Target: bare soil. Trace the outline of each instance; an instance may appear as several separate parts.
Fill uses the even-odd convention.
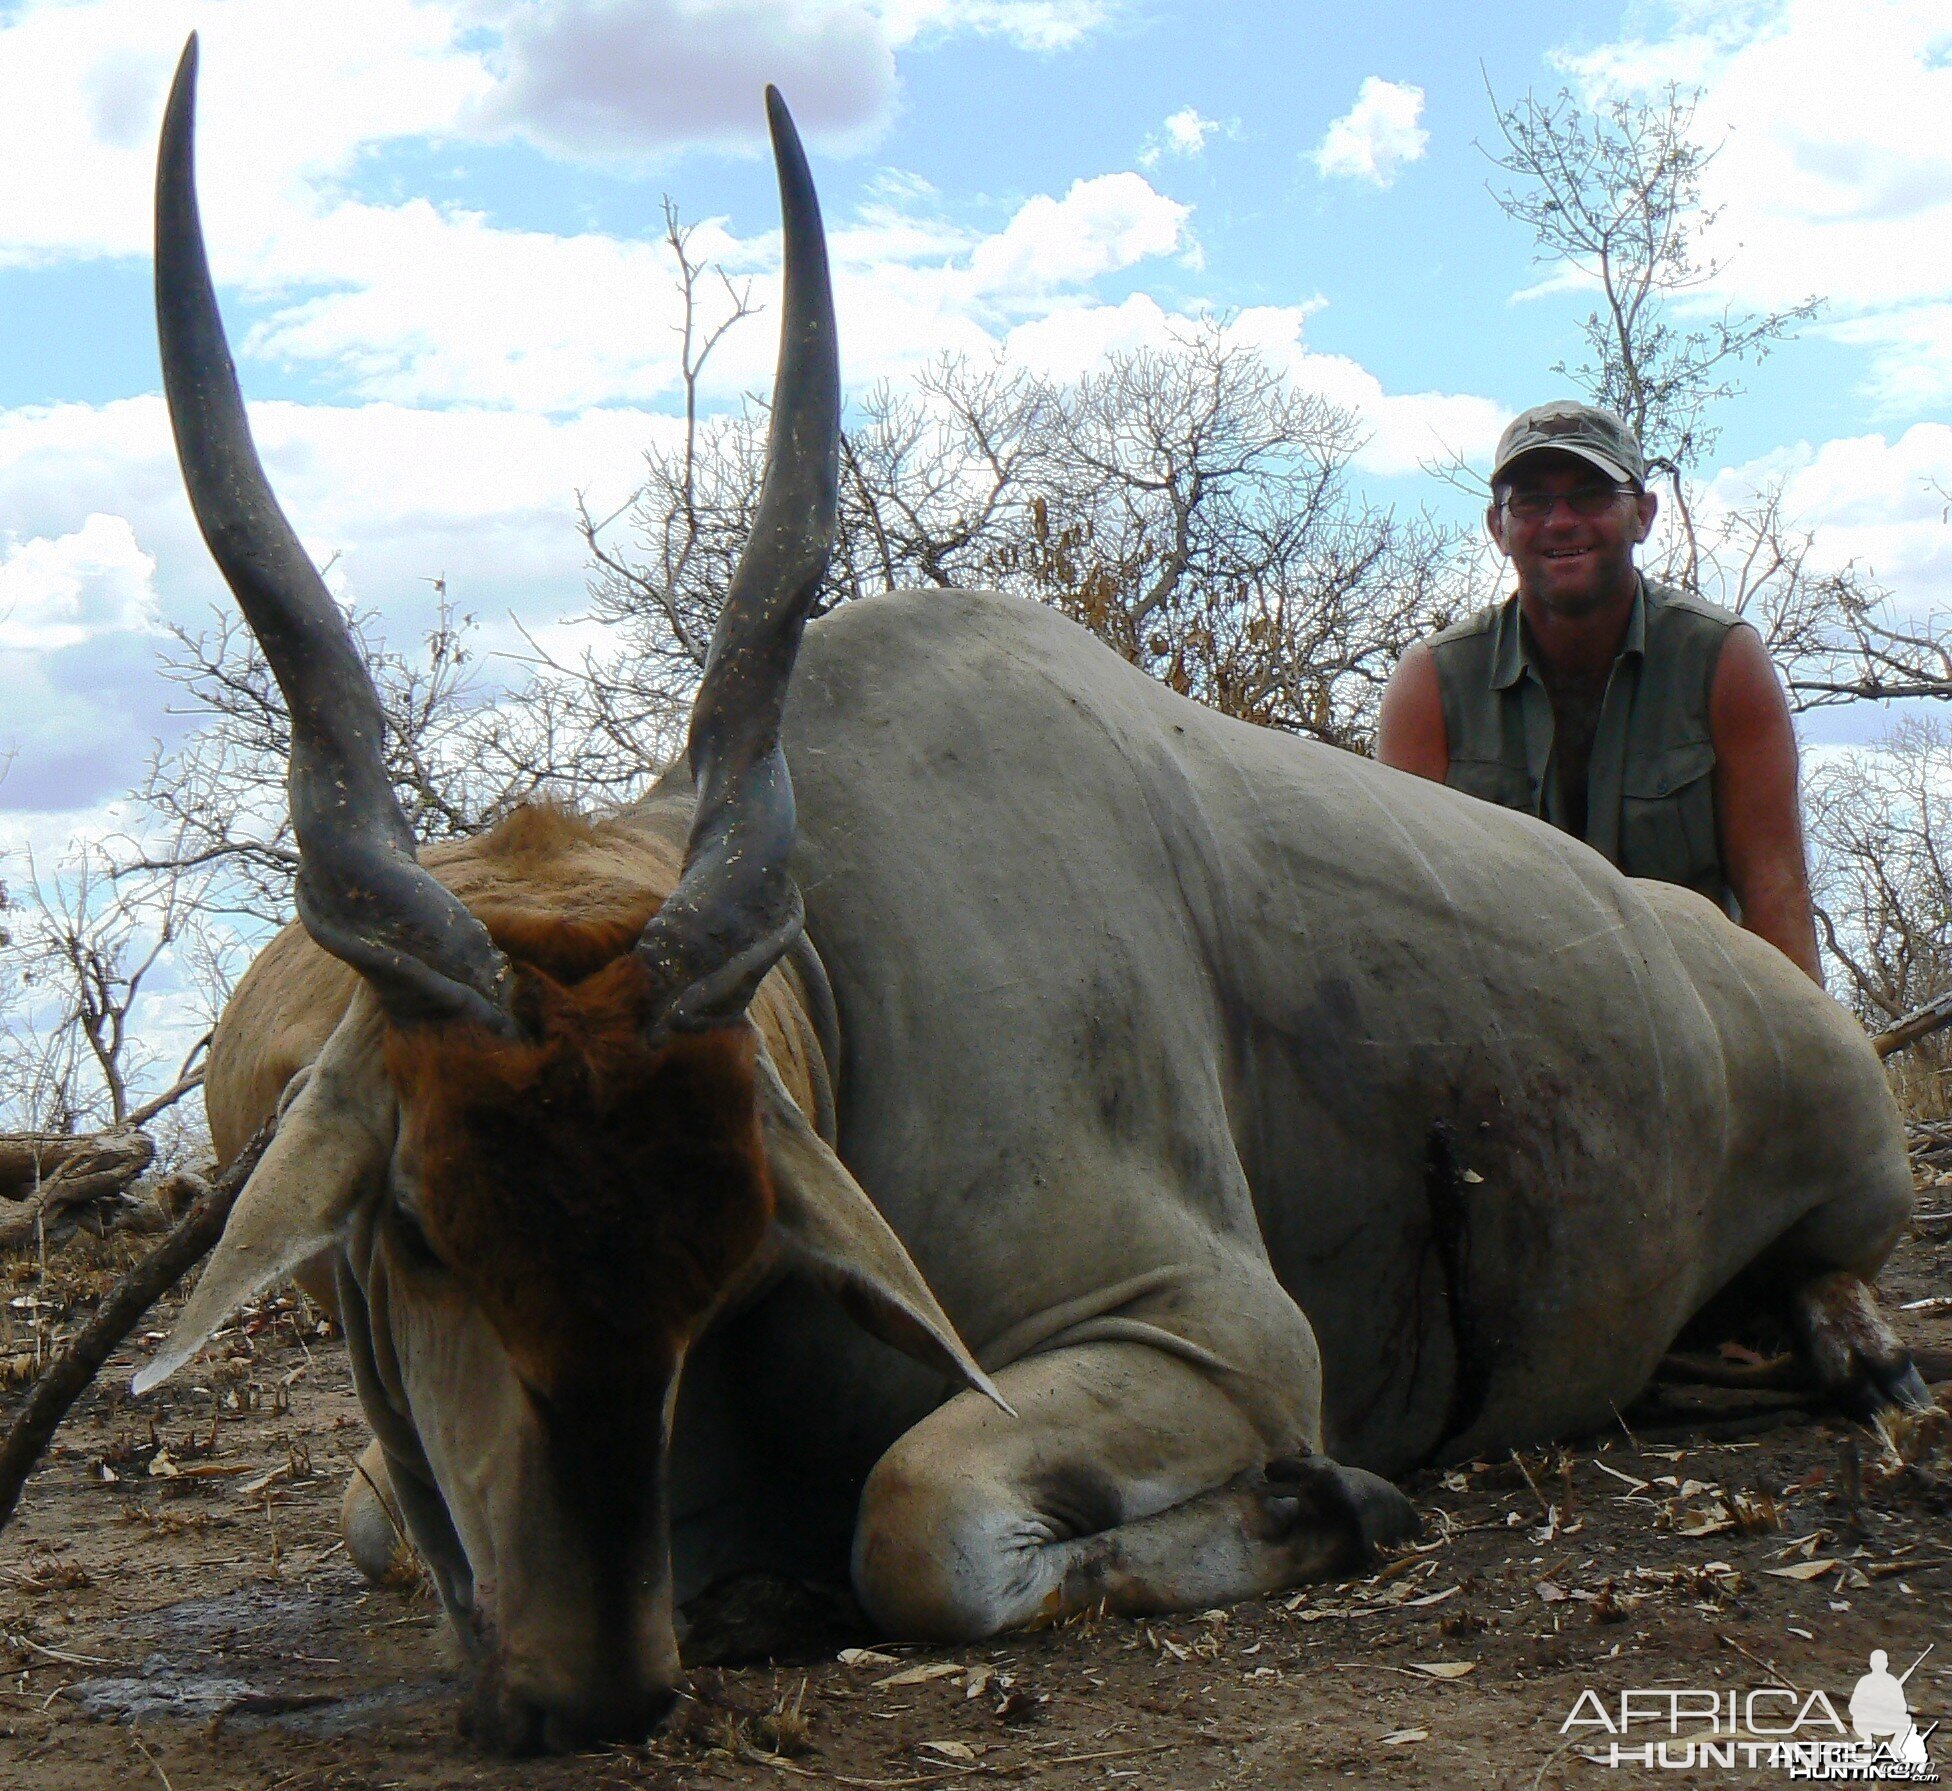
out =
[[[336,1529],[339,1496],[365,1435],[341,1350],[295,1295],[255,1307],[166,1397],[130,1402],[127,1374],[165,1322],[122,1358],[71,1418],[0,1546],[0,1781],[7,1791],[434,1791],[436,1787],[950,1786],[966,1782],[1172,1791],[1376,1782],[1440,1787],[1781,1782],[1781,1772],[1604,1770],[1583,1762],[1561,1725],[1589,1687],[1613,1710],[1623,1688],[1825,1690],[1840,1712],[1873,1647],[1888,1650],[1894,1673],[1935,1644],[1906,1686],[1914,1714],[1926,1725],[1952,1704],[1952,1472],[1899,1467],[1878,1435],[1771,1396],[1663,1385],[1606,1437],[1410,1482],[1426,1537],[1370,1578],[1197,1616],[1141,1622],[1101,1618],[968,1650],[879,1648],[837,1659],[832,1637],[802,1659],[694,1671],[694,1696],[650,1746],[515,1763],[484,1757],[456,1732],[463,1677],[426,1586],[371,1589],[347,1566]],[[35,1355],[82,1319],[136,1244],[78,1244],[45,1274],[35,1262],[1,1263],[0,1363],[15,1402]],[[1880,1294],[1945,1399],[1952,1394],[1952,1180],[1926,1175],[1920,1222],[1886,1272]],[[1933,1743],[1940,1771],[1952,1769],[1952,1724]]]

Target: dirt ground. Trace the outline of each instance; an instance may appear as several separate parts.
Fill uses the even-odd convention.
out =
[[[1906,1690],[1921,1727],[1952,1705],[1952,1474],[1899,1470],[1876,1434],[1793,1408],[1786,1397],[1664,1384],[1605,1437],[1411,1482],[1426,1536],[1373,1577],[1198,1616],[1141,1622],[1101,1618],[973,1649],[823,1648],[809,1659],[695,1671],[692,1698],[650,1746],[518,1764],[483,1757],[456,1733],[461,1676],[425,1586],[372,1590],[347,1566],[335,1526],[340,1493],[365,1436],[340,1347],[294,1298],[254,1307],[171,1392],[138,1406],[125,1395],[130,1367],[162,1334],[151,1330],[82,1403],[34,1480],[0,1552],[0,1786],[13,1791],[430,1791],[437,1787],[949,1786],[965,1782],[1172,1791],[1376,1782],[1452,1787],[1782,1782],[1783,1772],[1596,1768],[1577,1752],[1606,1733],[1561,1728],[1587,1689],[1615,1714],[1624,1689],[1826,1692],[1839,1713],[1876,1647],[1899,1673],[1930,1646]],[[1884,1301],[1948,1404],[1952,1390],[1952,1179],[1926,1174],[1920,1219],[1883,1279]],[[11,1363],[9,1407],[42,1347],[81,1320],[134,1244],[75,1246],[51,1275],[32,1262],[1,1263],[0,1369]],[[1951,1724],[1932,1743],[1940,1773],[1952,1773]],[[1664,1715],[1628,1738],[1666,1740],[1677,1732]]]

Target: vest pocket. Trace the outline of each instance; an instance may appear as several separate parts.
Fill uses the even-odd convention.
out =
[[[1716,830],[1712,773],[1717,758],[1711,741],[1702,740],[1682,743],[1628,763],[1623,772],[1619,868],[1631,876],[1653,878],[1716,894],[1723,883]]]
[[[1445,780],[1448,786],[1497,805],[1530,814],[1537,814],[1537,796],[1527,771],[1496,759],[1468,757],[1452,754]]]

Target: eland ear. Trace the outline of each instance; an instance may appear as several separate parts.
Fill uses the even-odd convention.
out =
[[[313,1065],[286,1092],[271,1142],[238,1198],[212,1257],[164,1346],[133,1380],[133,1392],[146,1394],[190,1361],[238,1308],[284,1278],[309,1258],[334,1244],[360,1195],[388,1162],[396,1119],[392,1087],[383,1063],[380,1010],[362,987]]]
[[[826,1286],[866,1330],[909,1356],[984,1395],[1012,1417],[1016,1413],[968,1351],[898,1236],[829,1146],[820,1138],[781,1082],[763,1047],[757,1059],[759,1104],[764,1143],[776,1191],[776,1224],[788,1262]]]

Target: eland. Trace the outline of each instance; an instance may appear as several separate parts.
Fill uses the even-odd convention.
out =
[[[192,169],[193,39],[163,125],[157,205],[157,304],[169,408],[194,512],[290,706],[298,917],[242,979],[212,1048],[206,1098],[221,1153],[278,1114],[277,1131],[143,1391],[187,1363],[237,1306],[295,1270],[328,1271],[374,1441],[348,1511],[354,1558],[373,1565],[375,1491],[387,1489],[477,1666],[473,1732],[515,1752],[644,1734],[680,1686],[682,1609],[713,1582],[750,1570],[850,1581],[879,1630],[903,1641],[964,1641],[1102,1606],[1127,1614],[1205,1608],[1349,1568],[1415,1523],[1388,1475],[1606,1424],[1711,1299],[1778,1314],[1817,1385],[1862,1407],[1929,1400],[1867,1288],[1908,1217],[1911,1187],[1898,1113],[1860,1027],[1782,957],[1687,891],[1633,881],[1547,826],[1342,752],[1228,720],[1167,691],[1046,608],[983,592],[887,594],[808,623],[834,526],[840,382],[823,238],[808,166],[778,95],[767,97],[785,218],[782,338],[763,495],[702,676],[684,757],[638,805],[601,817],[530,808],[478,838],[420,853],[383,770],[379,704],[344,620],[278,507],[254,451],[203,253]]]

